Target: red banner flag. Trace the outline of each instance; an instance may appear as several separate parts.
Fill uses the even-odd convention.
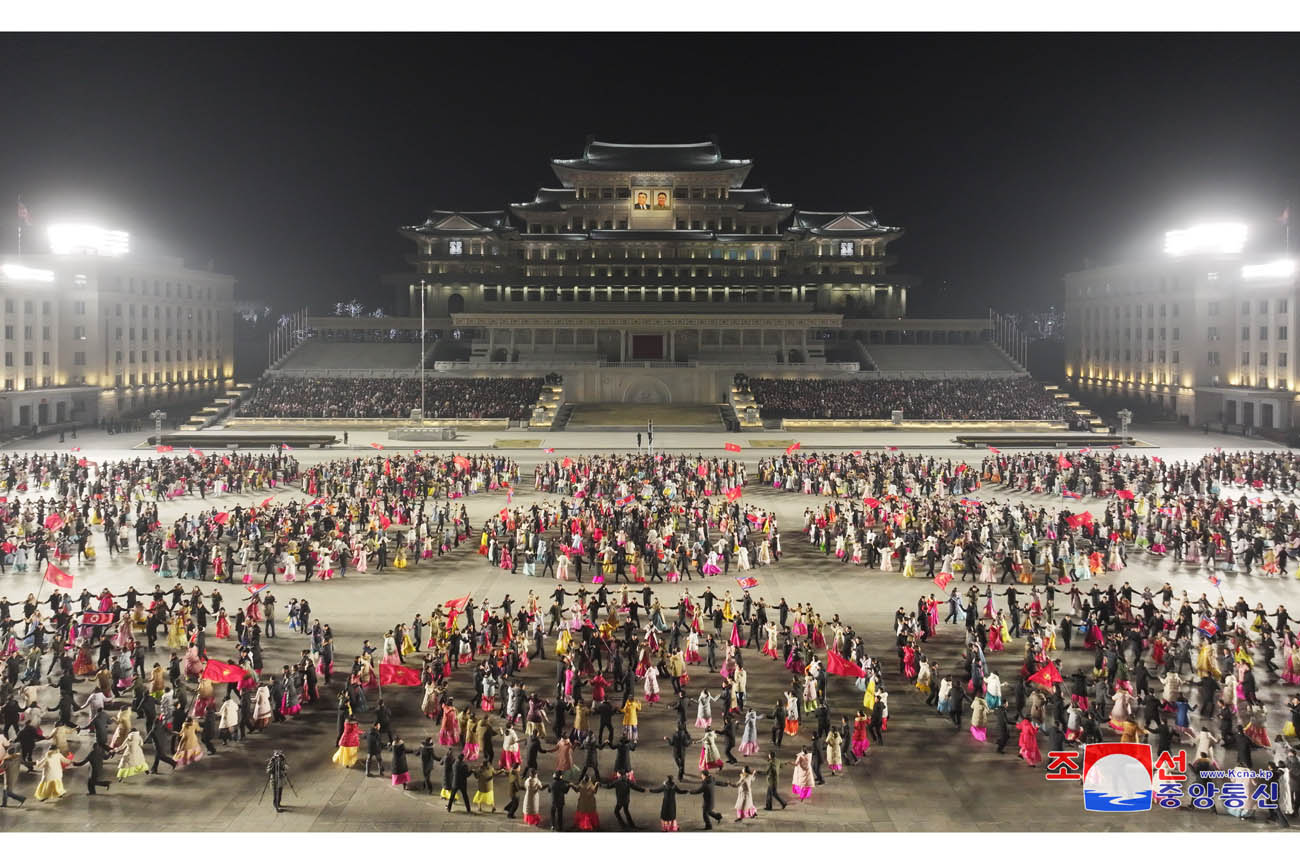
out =
[[[379,519],[379,523],[382,529],[386,530],[391,524],[391,520],[386,516],[381,515]]]
[[[166,453],[174,451],[174,447],[169,445],[158,445],[155,450],[159,453]]]
[[[420,672],[404,666],[380,662],[379,668],[379,681],[381,685],[412,686],[421,686],[421,676]]]
[[[863,499],[864,504],[873,509],[879,507],[881,503],[879,500],[873,497],[867,497]]]
[[[828,651],[826,671],[830,674],[844,676],[865,677],[865,670],[858,665],[849,661],[833,651]]]
[[[563,458],[561,463],[562,467],[567,468],[573,464],[573,460],[568,457]]]
[[[945,587],[950,583],[953,578],[953,574],[946,572],[939,572],[932,581],[942,590],[947,588]]]
[[[728,442],[724,444],[724,448],[726,451],[739,453],[743,449],[737,444]]]
[[[232,461],[227,456],[222,456],[221,460],[224,466],[228,468],[232,466]]]
[[[1115,495],[1119,498],[1127,500],[1132,500],[1136,497],[1132,490],[1116,490]]]
[[[219,512],[213,517],[214,521],[220,525],[225,525],[228,523],[230,516],[228,512]]]
[[[470,599],[470,595],[468,594],[460,598],[447,601],[445,605],[451,613],[458,613],[464,610]]]
[[[1206,637],[1214,637],[1217,633],[1218,629],[1216,623],[1212,620],[1208,618],[1202,618],[1199,623],[1198,628]]]
[[[470,468],[471,464],[470,460],[464,456],[458,455],[453,458],[453,463],[462,470],[467,470]]]
[[[555,452],[555,448],[551,447],[548,447],[543,449],[544,453],[551,454]]]
[[[376,442],[372,442],[369,446],[377,450],[383,450],[383,445]]]
[[[43,524],[46,529],[52,531],[57,531],[63,527],[65,523],[61,515],[56,513],[47,516]]]
[[[1050,690],[1054,683],[1063,682],[1063,678],[1053,663],[1048,661],[1044,666],[1027,677],[1025,681],[1034,683]]]
[[[201,678],[217,683],[238,683],[245,677],[245,670],[237,665],[225,663],[209,659],[205,667]]]
[[[735,501],[742,497],[742,487],[736,486],[726,491],[726,497],[728,501]]]
[[[736,580],[739,586],[743,589],[750,589],[758,585],[758,578],[752,577],[737,577]]]
[[[996,454],[1000,454],[1001,453],[1000,449],[997,448],[989,445],[988,450],[991,452]]]
[[[84,626],[101,626],[113,624],[117,616],[111,612],[96,612],[88,611],[81,614],[81,621]]]
[[[1064,454],[1058,455],[1058,468],[1063,471],[1072,467],[1073,464],[1066,458]]]
[[[63,571],[51,563],[48,563],[44,573],[44,580],[64,589],[71,589],[73,585],[73,576]]]
[[[888,446],[888,450],[891,451],[898,451],[900,447],[896,446],[891,446]]]
[[[801,447],[799,442],[794,442],[785,449],[785,452],[787,455],[792,454],[796,451]]]
[[[246,588],[251,595],[255,595],[259,592],[267,588],[270,585],[266,583],[260,583],[247,586]]]
[[[267,508],[272,501],[273,497],[269,497],[263,500],[260,507],[264,509]]]
[[[281,448],[286,451],[290,451],[293,450],[291,446],[286,443],[281,443]]]
[[[632,503],[635,499],[634,495],[628,495],[623,497],[616,500],[615,503],[616,505],[621,506],[627,505]]]

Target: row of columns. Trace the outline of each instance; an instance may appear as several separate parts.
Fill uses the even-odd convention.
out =
[[[626,329],[619,329],[619,361],[629,360],[632,353],[631,346],[632,332]],[[675,336],[678,329],[671,329],[665,332],[667,341],[666,360],[676,361],[676,343]],[[496,347],[496,328],[488,327],[487,355],[490,359]],[[516,328],[509,329],[508,354],[511,358],[516,347]],[[537,328],[529,328],[530,336],[528,344],[530,351],[536,352],[536,342]],[[807,358],[807,329],[802,329],[800,335],[800,349]],[[783,354],[787,351],[786,330],[780,329],[779,347]],[[552,350],[556,351],[559,328],[550,328]],[[738,334],[738,348],[744,349],[744,328],[718,330],[735,330]],[[696,346],[703,349],[703,328],[696,328]],[[765,329],[760,328],[757,348],[762,349],[767,347],[764,334]],[[594,329],[598,335],[600,328]]]

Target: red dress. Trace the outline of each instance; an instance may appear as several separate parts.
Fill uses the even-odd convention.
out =
[[[227,639],[230,635],[230,626],[226,614],[222,614],[217,618],[215,634],[218,639]]]

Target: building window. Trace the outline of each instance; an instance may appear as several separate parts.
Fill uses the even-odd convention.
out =
[[[1286,314],[1288,311],[1288,300],[1284,298],[1277,301],[1277,312],[1280,314]]]
[[[73,356],[73,362],[74,366],[84,366],[86,363],[86,357],[85,352],[75,352]]]
[[[1174,350],[1171,354],[1171,360],[1172,364],[1177,365],[1180,363],[1180,351]]]
[[[1286,367],[1288,362],[1288,356],[1286,352],[1279,352],[1277,358],[1277,365],[1280,367]]]
[[[1218,327],[1212,326],[1207,329],[1207,340],[1212,341],[1217,341],[1219,338]]]
[[[1215,351],[1208,352],[1207,361],[1208,366],[1215,367],[1219,366],[1220,362],[1220,357],[1219,352]]]
[[[74,339],[79,340],[86,340],[86,330],[84,326],[76,326],[74,329]]]
[[[1277,341],[1286,341],[1288,338],[1288,326],[1279,326],[1277,330]]]
[[[1263,299],[1258,302],[1258,312],[1261,314],[1267,314],[1269,309],[1269,303],[1267,299]]]
[[[1259,326],[1259,341],[1268,341],[1268,336],[1269,330],[1267,326]]]
[[[1241,340],[1249,342],[1250,338],[1250,330],[1249,326],[1242,326],[1241,331]]]
[[[1208,315],[1214,316],[1219,315],[1220,309],[1220,305],[1218,301],[1212,301],[1208,303]]]
[[[1241,314],[1246,315],[1250,315],[1250,303],[1247,299],[1241,302]]]

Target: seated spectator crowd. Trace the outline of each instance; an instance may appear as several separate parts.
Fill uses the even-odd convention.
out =
[[[277,377],[264,380],[238,408],[236,414],[242,417],[311,418],[404,418],[420,406],[420,380],[416,378],[312,378]],[[425,384],[425,416],[433,418],[497,418],[524,419],[539,397],[542,382],[540,378],[495,378],[428,378]]]
[[[906,420],[1022,420],[1027,419],[1074,420],[1075,415],[1069,408],[1062,406],[1038,383],[1028,378],[1001,379],[897,380],[883,379],[863,380],[763,379],[748,380],[763,418],[849,419],[889,419],[893,410],[901,410]]]

